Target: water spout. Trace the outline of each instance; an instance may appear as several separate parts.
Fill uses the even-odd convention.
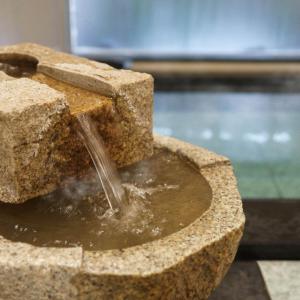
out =
[[[121,212],[124,208],[126,200],[125,192],[121,184],[121,181],[119,177],[116,169],[113,163],[110,159],[104,145],[103,141],[96,128],[92,120],[89,115],[85,114],[80,114],[76,116],[80,125],[80,129],[78,132],[79,136],[82,140],[91,157],[97,172],[108,202],[111,209],[116,212]]]

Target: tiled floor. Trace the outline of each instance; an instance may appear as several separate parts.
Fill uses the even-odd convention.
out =
[[[232,160],[238,180],[240,190],[243,198],[300,198],[300,93],[249,93],[225,91],[221,92],[156,92],[155,97],[154,130],[158,133],[173,136],[207,148],[227,156]]]
[[[259,266],[256,261],[235,261],[232,265],[225,277],[219,286],[215,290],[208,299],[211,300],[271,300],[265,281],[261,272]]]
[[[300,300],[300,263],[297,261],[235,261],[220,285],[212,294],[209,298],[209,300]]]
[[[268,290],[270,296],[272,300],[300,300],[300,261],[258,261],[258,264],[261,271]]]

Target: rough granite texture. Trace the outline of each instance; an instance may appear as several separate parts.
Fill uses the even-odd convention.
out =
[[[23,202],[33,197],[53,191],[61,181],[62,185],[66,177],[79,176],[90,167],[91,161],[83,145],[79,140],[76,133],[77,122],[76,115],[83,113],[89,113],[92,117],[102,136],[110,156],[116,163],[119,168],[150,156],[153,150],[152,119],[153,82],[151,75],[124,70],[117,70],[108,65],[63,53],[35,44],[22,44],[7,47],[0,47],[0,61],[18,61],[26,65],[32,65],[32,69],[36,68],[37,73],[30,76],[31,80],[46,84],[64,95],[69,111],[62,122],[66,123],[70,126],[68,136],[64,136],[64,154],[59,156],[50,154],[40,161],[41,178],[43,176],[49,159],[56,158],[55,163],[58,171],[54,170],[53,175],[43,179],[45,183],[43,187],[38,185],[32,186],[31,193],[22,194],[22,191],[15,191],[15,195],[10,197],[8,192],[4,198],[0,193],[0,201],[11,202]],[[11,89],[10,102],[20,103],[21,91]],[[24,123],[22,129],[24,137],[31,131],[30,124]],[[0,71],[0,82],[13,78]],[[19,152],[24,154],[23,160],[27,162],[28,151],[20,146]],[[31,170],[29,166],[26,170],[27,179],[31,177]],[[38,138],[31,147],[40,147]],[[8,145],[2,145],[6,152],[11,151]],[[41,128],[49,121],[45,120],[40,123]],[[61,129],[57,128],[57,135],[61,135]],[[38,165],[34,171],[38,173]],[[13,152],[10,159],[14,160]],[[6,186],[1,189],[11,189]],[[13,124],[21,128],[18,123]],[[61,142],[63,138],[56,138]],[[7,102],[2,102],[4,107]],[[31,185],[25,182],[28,187]]]
[[[33,197],[38,194],[46,193],[50,190],[53,190],[59,184],[62,171],[61,157],[64,155],[64,140],[69,134],[69,109],[65,101],[64,95],[51,88],[46,85],[38,83],[28,79],[22,78],[23,79],[8,80],[0,81],[0,186],[0,200],[7,202],[19,202]]]
[[[207,180],[212,190],[212,200],[210,208],[201,216],[188,226],[179,231],[164,238],[126,249],[102,251],[87,251],[80,248],[41,248],[21,243],[12,242],[4,239],[0,240],[0,299],[18,300],[23,299],[29,300],[38,299],[103,299],[107,300],[120,299],[171,299],[207,299],[213,289],[219,284],[233,260],[243,231],[245,219],[236,181],[229,160],[206,150],[171,138],[157,136],[154,141],[157,148],[166,148],[192,161],[199,171]]]

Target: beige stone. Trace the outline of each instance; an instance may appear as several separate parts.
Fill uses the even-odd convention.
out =
[[[33,300],[56,299],[64,300],[67,299],[76,299],[77,291],[76,287],[71,283],[71,279],[77,274],[81,265],[82,249],[78,248],[61,249],[55,248],[40,248],[34,247],[28,244],[20,243],[13,243],[0,237],[0,300]]]
[[[61,121],[69,126],[69,133],[64,135],[65,130],[57,129],[54,142],[60,142],[59,147],[64,149],[63,153],[57,154],[51,153],[51,142],[48,150],[45,141],[44,150],[44,162],[41,158],[32,173],[36,172],[34,179],[39,177],[37,171],[47,168],[49,157],[55,157],[56,170],[52,169],[46,182],[45,171],[41,172],[40,176],[44,181],[44,187],[38,184],[33,184],[31,169],[32,165],[27,165],[26,174],[22,175],[23,185],[27,186],[28,193],[17,192],[17,196],[10,196],[11,186],[2,186],[2,197],[0,194],[0,201],[13,202],[22,202],[33,196],[37,196],[50,192],[64,182],[67,177],[79,176],[91,166],[91,160],[83,145],[78,139],[76,132],[76,115],[89,112],[103,138],[109,154],[119,167],[130,164],[150,156],[153,150],[152,119],[153,78],[149,75],[125,70],[117,70],[108,65],[63,53],[35,44],[21,44],[7,47],[0,47],[0,62],[21,63],[31,72],[35,69],[36,73],[26,75],[31,79],[47,85],[64,95],[69,112],[61,116],[66,119]],[[18,151],[18,159],[26,161],[29,152],[40,147],[39,140],[32,140],[25,144],[20,143]],[[15,105],[21,105],[22,90],[17,91],[12,87],[10,103],[15,101]],[[20,129],[19,136],[34,134],[26,123],[14,125]],[[0,80],[13,79],[1,71]],[[6,154],[10,151],[7,142],[2,147]],[[16,171],[6,170],[15,176],[19,176],[17,168]],[[46,125],[49,120],[42,120]],[[16,87],[22,89],[21,84]],[[31,118],[36,118],[33,114]],[[13,165],[13,155],[11,165]],[[43,126],[42,122],[38,125]]]
[[[0,81],[8,80],[12,80],[13,78],[9,76],[5,73],[2,71],[0,71]]]
[[[21,202],[54,189],[59,184],[61,176],[62,166],[59,159],[63,154],[64,150],[62,147],[64,143],[64,139],[69,135],[69,129],[70,115],[68,106],[65,101],[64,95],[44,85],[28,79],[18,79],[0,82],[0,170],[0,200],[6,202]]]
[[[2,239],[0,243],[0,290],[4,299],[24,299],[28,300],[39,299],[103,299],[107,300],[120,299],[171,299],[207,299],[212,290],[219,284],[233,260],[242,234],[245,220],[241,201],[233,171],[228,159],[198,147],[170,138],[165,138],[157,136],[154,143],[157,148],[165,148],[182,156],[191,161],[198,170],[206,179],[212,190],[212,200],[211,205],[205,213],[188,226],[164,238],[140,245],[120,250],[94,251],[89,251],[78,248],[57,248],[37,247],[21,243],[17,243]]]

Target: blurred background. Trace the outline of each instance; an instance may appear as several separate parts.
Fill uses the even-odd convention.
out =
[[[97,60],[107,62],[115,66],[151,73],[155,77],[154,131],[160,134],[173,136],[227,156],[232,160],[247,216],[246,232],[238,254],[238,260],[220,289],[212,297],[222,299],[300,299],[299,259],[300,255],[300,29],[300,0],[229,0],[225,1],[219,0],[70,0],[0,0],[0,45],[12,44],[22,42],[34,42]],[[244,282],[243,291],[233,298],[233,288],[240,288],[239,279]],[[288,279],[283,283],[282,277]]]
[[[4,45],[27,41],[31,41],[98,60],[109,62],[118,67],[123,67],[152,73],[156,80],[154,131],[159,133],[174,136],[208,148],[230,157],[235,167],[241,193],[244,198],[300,198],[300,147],[299,103],[300,47],[300,36],[297,31],[300,26],[300,0],[267,0],[263,1],[215,0],[164,0],[126,0],[69,0],[40,0],[21,1],[1,0],[0,21],[0,44]]]

